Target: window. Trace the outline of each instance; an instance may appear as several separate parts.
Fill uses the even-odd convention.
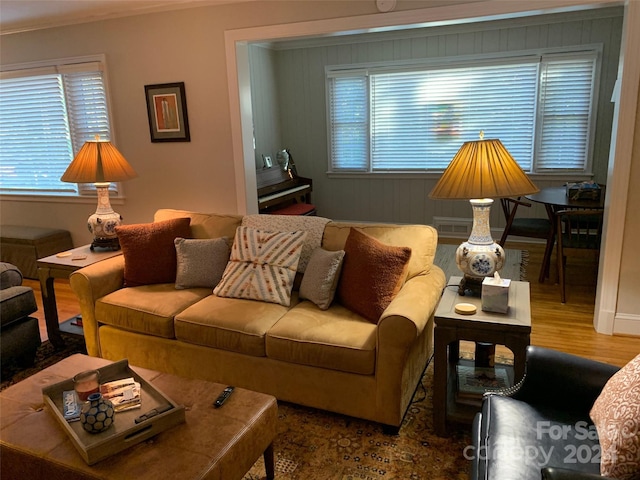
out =
[[[477,59],[441,62],[437,65],[378,65],[366,68],[352,69],[327,68],[330,172],[424,172],[444,170],[464,142],[477,139],[480,131],[485,131],[485,138],[499,138],[523,169],[530,173],[571,172],[586,172],[591,167],[591,131],[595,113],[597,51],[520,55],[505,59]]]
[[[78,185],[61,182],[60,178],[86,140],[93,140],[97,134],[101,139],[110,140],[111,134],[102,61],[79,62],[68,61],[57,64],[25,69],[3,71],[0,75],[0,192],[7,194],[19,194],[76,195],[90,193],[94,190],[92,185]]]

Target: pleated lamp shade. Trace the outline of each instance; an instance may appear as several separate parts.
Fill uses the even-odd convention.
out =
[[[463,199],[500,198],[524,195],[539,192],[538,188],[534,185],[504,146],[500,140],[496,139],[481,140],[464,143],[443,174],[429,195],[432,199]]]
[[[131,179],[137,176],[136,172],[117,149],[109,141],[87,141],[83,146],[69,166],[61,178],[62,181],[73,183],[92,183],[119,182]]]
[[[95,213],[90,216],[87,221],[87,227],[94,237],[89,249],[93,250],[98,247],[116,250],[120,248],[116,228],[122,224],[122,217],[111,206],[109,198],[109,183],[114,182],[120,182],[134,178],[138,175],[119,151],[109,141],[101,141],[96,135],[96,141],[86,141],[61,178],[63,182],[78,183],[91,183],[95,184],[98,204]]]
[[[492,276],[500,271],[504,263],[505,255],[503,248],[493,239],[489,222],[491,206],[494,198],[500,198],[525,195],[539,191],[503,145],[498,139],[484,140],[482,131],[479,140],[467,142],[463,144],[429,195],[432,199],[465,199],[470,201],[473,211],[473,224],[469,239],[461,244],[456,251],[456,264],[464,275],[458,287],[458,294],[462,296],[467,295],[481,296],[483,279]]]

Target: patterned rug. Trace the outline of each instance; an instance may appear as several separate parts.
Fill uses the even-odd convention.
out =
[[[284,480],[352,480],[356,479],[377,480],[387,479],[418,480],[462,480],[468,478],[468,463],[463,457],[463,449],[470,444],[470,428],[463,431],[452,431],[448,437],[438,437],[433,431],[432,391],[433,375],[433,366],[431,362],[415,394],[398,435],[386,435],[378,424],[310,408],[279,402],[279,433],[274,443],[276,478]],[[265,475],[263,460],[259,460],[243,480],[263,480]]]
[[[516,280],[523,280],[526,276],[526,270],[529,256],[527,251],[512,249],[505,249],[505,262],[500,274],[501,278]],[[438,244],[434,260],[434,264],[438,265],[445,273],[447,279],[453,276],[462,276],[462,272],[458,268],[455,261],[455,252],[459,245],[442,244]]]

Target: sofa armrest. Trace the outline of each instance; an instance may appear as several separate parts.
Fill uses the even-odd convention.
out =
[[[541,470],[541,476],[542,480],[614,480],[609,477],[605,477],[600,475],[581,472],[578,471],[553,467],[546,467]]]
[[[92,356],[101,356],[100,345],[98,333],[98,324],[95,314],[95,304],[98,299],[123,287],[124,281],[124,257],[121,255],[107,259],[73,272],[70,277],[70,285],[79,300],[82,317],[85,340],[88,354]]]
[[[433,266],[430,272],[413,277],[406,282],[396,296],[383,313],[378,323],[378,343],[382,342],[389,338],[403,336],[404,340],[400,343],[406,346],[422,333],[433,315],[441,297],[446,281],[444,274],[439,267]],[[399,328],[405,329],[405,335],[400,335]]]
[[[429,357],[432,346],[433,326],[433,316],[445,284],[445,277],[440,269],[434,268],[427,273],[414,277],[407,281],[392,302],[383,313],[378,323],[377,336],[376,380],[379,386],[376,402],[388,418],[385,424],[398,426],[404,412],[404,408],[410,401],[414,390],[406,388],[406,384],[420,376]]]
[[[527,350],[525,377],[512,396],[533,405],[555,408],[587,415],[597,397],[610,377],[617,371],[619,367],[566,353],[541,347],[529,346]]]

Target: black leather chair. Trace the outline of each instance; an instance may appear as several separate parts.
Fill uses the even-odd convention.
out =
[[[465,451],[465,457],[471,460],[470,479],[475,480],[483,479],[500,480],[553,480],[600,479],[599,448],[596,431],[589,417],[589,411],[609,378],[617,371],[618,367],[561,352],[540,347],[530,346],[527,351],[526,372],[522,381],[514,387],[499,394],[487,394],[484,398],[481,412],[476,415],[473,426],[473,446]]]

